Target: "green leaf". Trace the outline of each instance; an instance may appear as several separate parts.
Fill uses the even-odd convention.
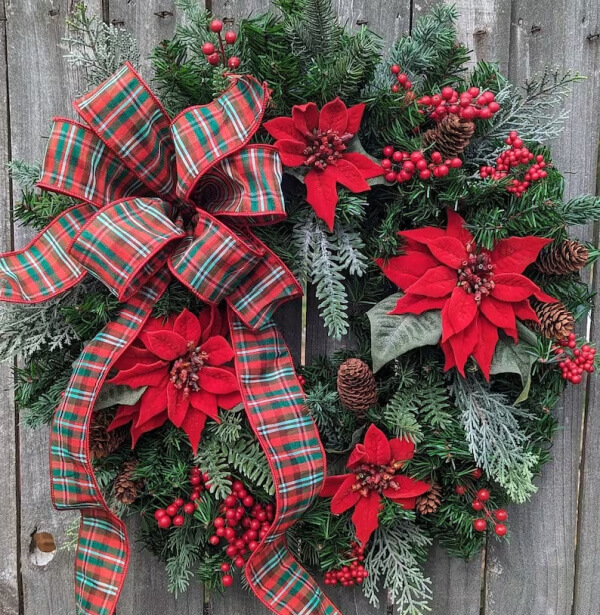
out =
[[[138,402],[144,392],[146,391],[147,387],[142,387],[133,389],[125,385],[117,385],[108,383],[104,385],[101,390],[94,408],[96,410],[106,409],[112,406],[121,405],[131,406]]]
[[[441,338],[442,327],[441,322],[441,314],[439,310],[425,312],[419,315],[408,314],[398,315],[390,315],[402,293],[396,293],[380,302],[367,313],[371,324],[371,351],[374,371],[376,372],[384,365],[402,354],[419,347],[438,344]]]
[[[531,384],[531,369],[536,359],[535,355],[531,351],[527,346],[534,346],[537,341],[537,336],[529,329],[520,323],[517,323],[517,327],[519,336],[519,343],[515,344],[513,340],[504,334],[501,334],[495,350],[490,371],[490,374],[513,373],[520,375],[524,389],[514,403],[519,403],[526,400],[528,396]]]

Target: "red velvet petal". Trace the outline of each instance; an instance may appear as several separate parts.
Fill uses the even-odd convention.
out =
[[[408,294],[400,298],[397,302],[396,306],[389,314],[399,315],[408,313],[415,314],[420,314],[426,311],[436,309],[442,309],[449,300],[446,298],[437,298],[423,297],[416,295]]]
[[[446,341],[449,337],[462,331],[474,321],[477,315],[478,308],[473,295],[468,293],[461,287],[455,287],[450,298],[444,306],[442,313],[442,326],[443,332],[442,341]]]
[[[239,386],[235,375],[229,371],[218,367],[204,366],[199,373],[199,383],[202,389],[215,394],[226,394],[239,390]]]
[[[456,366],[456,362],[451,344],[448,342],[441,342],[440,345],[445,357],[445,361],[444,370],[445,372],[451,369]]]
[[[361,103],[351,107],[347,109],[348,119],[348,123],[346,129],[347,132],[351,134],[357,134],[359,130],[363,115],[366,104]]]
[[[162,413],[157,415],[152,419],[148,421],[143,425],[139,427],[133,425],[130,431],[132,438],[132,449],[136,446],[137,442],[141,436],[145,433],[152,431],[162,426],[166,421],[168,417],[167,412]]]
[[[457,285],[458,276],[457,271],[442,265],[429,270],[416,282],[406,289],[407,293],[431,297],[445,297],[451,294],[454,289]]]
[[[352,474],[347,474],[344,481],[333,497],[331,504],[331,512],[334,514],[341,514],[350,509],[361,499],[360,493],[352,488],[356,482],[356,477]]]
[[[185,308],[177,317],[174,324],[173,332],[180,335],[185,340],[188,342],[192,342],[195,346],[199,343],[201,334],[201,327],[197,317]]]
[[[320,113],[319,122],[319,129],[322,131],[326,131],[330,129],[338,132],[342,134],[346,132],[348,124],[348,114],[346,105],[338,98],[336,98],[323,106]]]
[[[522,320],[528,321],[539,322],[539,319],[536,313],[532,308],[528,300],[523,300],[523,301],[512,304],[512,308],[514,312],[516,317]]]
[[[427,492],[431,489],[431,485],[425,482],[416,480],[404,475],[395,475],[394,480],[398,486],[398,489],[388,488],[383,491],[384,496],[395,501],[396,500],[417,497]]]
[[[403,237],[414,242],[427,244],[434,239],[446,236],[445,230],[437,227],[423,227],[423,228],[401,231],[398,234]]]
[[[453,336],[448,340],[451,345],[456,362],[456,366],[460,374],[464,377],[465,373],[464,368],[467,360],[474,350],[479,341],[478,320],[476,318],[469,326],[459,333]]]
[[[438,261],[429,253],[410,251],[403,255],[393,257],[387,260],[383,259],[377,259],[376,262],[386,277],[401,289],[404,290],[417,281],[417,279],[429,270],[439,265]]]
[[[303,153],[307,146],[304,141],[296,141],[289,139],[283,139],[277,141],[275,144],[280,156],[282,164],[289,167],[295,167],[302,166],[306,159],[306,155]]]
[[[223,335],[224,333],[223,329],[227,329],[227,324],[225,320],[222,316],[221,312],[218,308],[211,306],[207,306],[198,314],[198,320],[202,331],[201,338],[201,342],[206,342],[212,335]]]
[[[200,391],[191,393],[189,400],[192,407],[203,412],[216,421],[220,423],[217,404],[217,396],[201,389]]]
[[[217,405],[221,408],[225,410],[230,410],[241,403],[242,403],[242,397],[240,391],[236,391],[226,394],[221,394],[217,396]]]
[[[540,289],[530,280],[523,275],[511,273],[502,273],[494,276],[495,286],[491,294],[497,300],[508,302],[517,302],[526,299],[532,295],[537,296]],[[553,303],[556,300],[551,298]]]
[[[328,476],[325,480],[321,491],[319,495],[321,497],[332,497],[335,495],[346,479],[348,475],[344,474],[345,475],[340,475]]]
[[[140,406],[139,415],[135,424],[136,428],[141,426],[148,421],[152,419],[158,414],[167,410],[168,403],[167,398],[167,386],[170,384],[166,376],[160,387],[149,387],[144,393],[140,399]]]
[[[168,364],[162,361],[158,361],[150,364],[138,364],[130,369],[121,371],[115,376],[107,381],[114,384],[124,384],[134,388],[138,388],[144,386],[158,386],[162,381],[165,375],[168,374]]]
[[[480,308],[481,311],[491,323],[497,327],[502,328],[507,327],[512,328],[516,327],[515,320],[514,304],[512,304],[497,300],[492,296],[487,296],[481,301]]]
[[[459,269],[468,258],[466,246],[457,239],[448,236],[435,239],[427,243],[427,246],[436,259],[443,264],[455,269]]]
[[[206,416],[203,412],[194,410],[192,409],[186,416],[181,427],[188,436],[194,455],[196,455],[201,437],[206,421]]]
[[[367,451],[363,443],[358,443],[354,448],[346,464],[346,468],[352,469],[367,462],[369,458]]]
[[[379,526],[378,517],[381,499],[380,495],[375,491],[370,491],[366,497],[361,497],[356,506],[352,517],[352,521],[356,530],[356,536],[364,548],[368,542],[373,532]]]
[[[508,273],[514,273],[521,274],[529,264],[535,261],[541,249],[553,240],[532,236],[526,237],[511,237],[498,242],[491,253],[491,258],[492,262],[495,266],[494,272],[497,274]]]
[[[150,332],[161,331],[165,330],[172,331],[173,329],[175,317],[173,316],[166,318],[162,318],[152,317],[148,319],[141,332],[138,338],[147,348],[147,337]]]
[[[447,223],[446,233],[449,237],[453,237],[459,240],[462,244],[466,245],[473,242],[473,236],[468,230],[464,228],[465,222],[463,218],[458,214],[448,207],[447,212],[448,225]]]
[[[480,315],[478,320],[479,338],[478,344],[473,352],[473,355],[486,379],[489,381],[491,364],[499,336],[497,327],[490,322],[485,316]]]
[[[304,137],[312,135],[314,129],[318,128],[319,118],[319,113],[317,105],[312,102],[310,102],[303,105],[297,105],[292,108],[292,114],[293,122],[298,132],[302,134]]]
[[[184,396],[183,389],[177,389],[171,383],[167,388],[168,416],[171,422],[177,427],[181,427],[189,408],[190,404],[189,399]]]
[[[557,299],[543,292],[540,288],[536,286],[536,289],[533,294],[539,301],[547,303],[557,303],[558,301]]]
[[[305,183],[307,190],[307,195],[306,200],[313,208],[318,217],[325,222],[329,230],[333,230],[335,215],[335,210],[338,199],[336,187],[336,176],[335,172],[331,170],[330,166],[324,171],[318,171],[314,168],[305,176]]]
[[[343,158],[338,160],[336,164],[331,166],[330,168],[335,171],[336,181],[354,193],[358,193],[370,190],[370,187],[357,167],[347,160]]]
[[[389,441],[391,452],[391,457],[392,461],[405,461],[410,459],[414,456],[415,444],[406,438],[395,438]]]
[[[263,123],[263,126],[272,137],[277,140],[285,139],[302,140],[303,136],[296,128],[293,119],[288,117],[278,117]]]
[[[177,333],[163,330],[148,333],[147,338],[147,347],[160,358],[167,361],[171,361],[186,354],[188,350],[188,343],[182,336]]]
[[[371,424],[366,433],[364,439],[364,446],[370,463],[380,465],[387,465],[391,459],[391,453],[389,441],[383,432],[373,424]]]
[[[366,156],[356,152],[351,152],[343,154],[343,159],[348,161],[358,169],[364,179],[368,179],[380,176],[384,174],[384,169]]]
[[[113,420],[108,427],[107,431],[112,431],[136,419],[138,415],[140,406],[140,400],[137,403],[131,406],[120,406]]]
[[[234,351],[224,337],[216,335],[209,339],[200,346],[201,351],[208,353],[207,365],[218,366],[233,360],[234,355]]]
[[[416,497],[412,498],[400,498],[396,500],[395,501],[396,504],[400,505],[403,509],[407,510],[411,510],[415,509],[416,505],[417,499]]]
[[[131,345],[115,363],[113,367],[117,370],[127,370],[132,368],[139,364],[148,364],[156,362],[157,358],[152,352],[144,348]]]

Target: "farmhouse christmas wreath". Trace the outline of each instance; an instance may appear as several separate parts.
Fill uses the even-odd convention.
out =
[[[123,519],[132,513],[143,518],[140,540],[166,564],[172,592],[185,591],[193,576],[211,588],[228,588],[238,569],[255,595],[276,614],[340,613],[311,575],[324,576],[324,585],[360,585],[374,606],[385,587],[401,614],[424,612],[432,591],[421,567],[433,538],[455,556],[470,557],[483,547],[487,532],[501,539],[508,531],[506,504],[529,499],[558,425],[551,411],[568,381],[577,386],[595,366],[595,349],[574,332],[593,302],[580,271],[597,258],[598,250],[568,237],[568,227],[600,218],[600,198],[563,199],[563,180],[543,142],[555,136],[564,118],[557,109],[578,75],[548,73],[518,89],[494,65],[480,62],[467,71],[468,51],[455,41],[455,8],[439,5],[383,55],[379,38],[365,28],[351,31],[340,26],[328,0],[278,1],[276,11],[241,21],[236,34],[189,1],[179,3],[187,16],[173,37],[153,51],[154,82],[150,85],[137,74],[135,46],[126,33],[90,18],[80,6],[71,17],[70,60],[86,69],[91,90],[74,102],[81,121],[55,118],[42,167],[14,161],[11,172],[24,190],[15,218],[41,231],[26,248],[0,256],[0,299],[11,304],[0,318],[0,352],[4,358],[20,353],[16,397],[26,424],[51,424],[51,480],[55,506],[82,511],[76,558],[76,596],[79,613],[113,614],[127,568],[129,544]],[[297,367],[272,317],[279,304],[300,297],[309,284],[315,288],[326,333],[345,342],[334,354]]]

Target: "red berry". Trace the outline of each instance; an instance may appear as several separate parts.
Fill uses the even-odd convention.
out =
[[[494,512],[495,518],[499,521],[506,521],[508,517],[508,514],[506,510],[502,509],[499,509]]]
[[[472,503],[472,508],[477,511],[479,511],[483,510],[484,506],[484,504],[479,500],[474,500]]]
[[[452,87],[446,86],[441,91],[441,95],[444,100],[449,100],[453,97],[454,91]]]
[[[183,525],[185,521],[184,517],[181,515],[176,515],[173,519],[173,525],[177,526],[178,527],[183,526]]]
[[[480,91],[479,88],[475,87],[471,87],[467,90],[471,97],[476,97],[478,96]]]
[[[234,565],[239,568],[241,568],[244,566],[245,562],[243,558],[241,557],[237,557],[234,561]]]
[[[183,512],[188,515],[193,514],[196,508],[196,505],[192,502],[187,502],[183,507]]]
[[[393,84],[391,87],[391,91],[394,93],[398,93],[400,89],[399,85],[397,84]]]
[[[497,535],[501,537],[506,535],[507,531],[507,527],[503,524],[499,523],[494,526],[494,530],[496,534]]]
[[[222,31],[223,27],[223,22],[217,19],[215,19],[211,21],[210,26],[210,30],[215,33],[218,33]]]
[[[202,45],[202,52],[206,55],[210,55],[214,53],[215,51],[215,47],[212,43],[208,42],[207,42]]]
[[[241,63],[240,58],[236,56],[231,56],[228,61],[228,65],[230,69],[238,69]]]
[[[171,520],[170,516],[166,515],[165,515],[158,519],[158,526],[163,529],[165,529],[169,528],[171,524]]]
[[[167,514],[166,510],[162,509],[157,509],[154,514],[154,517],[157,521],[162,517],[166,516]]]
[[[230,587],[232,586],[234,581],[232,576],[228,574],[224,574],[222,578],[222,583],[224,587]]]
[[[483,474],[483,472],[481,468],[476,468],[471,472],[471,476],[476,479],[476,480],[481,478]]]
[[[220,538],[216,535],[212,535],[209,539],[209,543],[214,546],[216,546],[219,544],[220,540]]]
[[[419,176],[421,180],[427,180],[431,177],[431,173],[428,169],[424,169],[419,172]]]
[[[184,502],[183,498],[177,498],[173,503],[177,508],[181,508],[183,506]]]
[[[196,475],[194,475],[190,477],[190,482],[192,486],[199,486],[201,483],[201,477]]]
[[[383,148],[383,154],[386,158],[390,158],[393,154],[394,152],[394,148],[390,145],[389,145]]]
[[[216,53],[214,53],[207,56],[207,60],[210,65],[214,66],[218,65],[220,61],[220,56]]]
[[[459,496],[463,496],[466,492],[466,487],[463,485],[458,485],[455,487],[455,491]]]
[[[391,68],[391,72],[395,74],[401,73],[400,72],[400,67],[397,65],[392,65]]]
[[[386,172],[385,179],[387,182],[392,183],[396,181],[396,173],[393,171],[391,171],[387,173]]]
[[[170,517],[174,517],[177,514],[178,510],[179,507],[178,507],[173,504],[169,506],[168,506],[166,510],[166,512]]]
[[[485,519],[476,519],[473,524],[476,531],[481,532],[485,531],[487,527],[487,523]]]
[[[224,572],[229,572],[230,570],[230,564],[226,562],[223,562],[220,567],[221,571]]]
[[[487,489],[483,488],[477,492],[477,498],[483,502],[487,501],[490,497],[490,493]]]
[[[224,37],[227,44],[232,44],[236,42],[237,36],[235,32],[233,31],[229,31],[227,32],[226,32]]]

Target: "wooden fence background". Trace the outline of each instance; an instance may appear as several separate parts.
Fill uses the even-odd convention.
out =
[[[554,443],[554,461],[544,469],[539,492],[530,504],[510,509],[510,544],[491,540],[485,553],[469,563],[453,560],[434,548],[427,568],[435,591],[433,615],[598,615],[600,608],[600,414],[594,407],[600,394],[600,384],[594,379],[586,386],[572,387],[557,412],[563,426]],[[572,117],[563,136],[555,143],[555,157],[567,179],[568,195],[596,192],[598,142],[600,127],[600,2],[596,0],[459,0],[461,39],[472,48],[476,59],[498,61],[513,81],[520,82],[549,65],[572,68],[588,77],[567,104]],[[0,379],[0,615],[70,615],[74,613],[72,552],[61,549],[48,565],[36,566],[29,552],[34,532],[50,531],[59,547],[65,543],[65,532],[75,516],[52,510],[48,481],[47,432],[22,429],[11,397],[11,367],[1,368]],[[66,66],[60,44],[72,0],[0,0],[0,249],[20,248],[28,238],[27,232],[11,224],[10,209],[15,196],[3,164],[12,159],[41,160],[52,115],[72,114],[70,102],[84,87],[79,74]],[[198,586],[176,601],[166,591],[163,567],[150,556],[134,548],[128,579],[118,607],[118,615],[262,615],[267,611],[241,589],[207,595]],[[89,8],[104,19],[126,27],[137,37],[144,57],[159,40],[170,36],[178,18],[172,0],[88,0]],[[389,41],[410,29],[413,23],[435,0],[335,0],[342,18],[351,24],[366,23]],[[232,22],[266,7],[268,0],[205,0],[214,14]],[[308,298],[307,358],[331,348]],[[345,615],[369,615],[376,612],[359,593],[346,590],[332,596]],[[285,307],[286,333],[292,347],[299,356],[301,333],[300,307]],[[600,340],[600,309],[593,318],[591,336]],[[578,230],[586,240],[597,240],[597,231],[592,226]],[[150,77],[149,63],[143,62],[142,73]],[[379,613],[387,612],[384,599]]]

